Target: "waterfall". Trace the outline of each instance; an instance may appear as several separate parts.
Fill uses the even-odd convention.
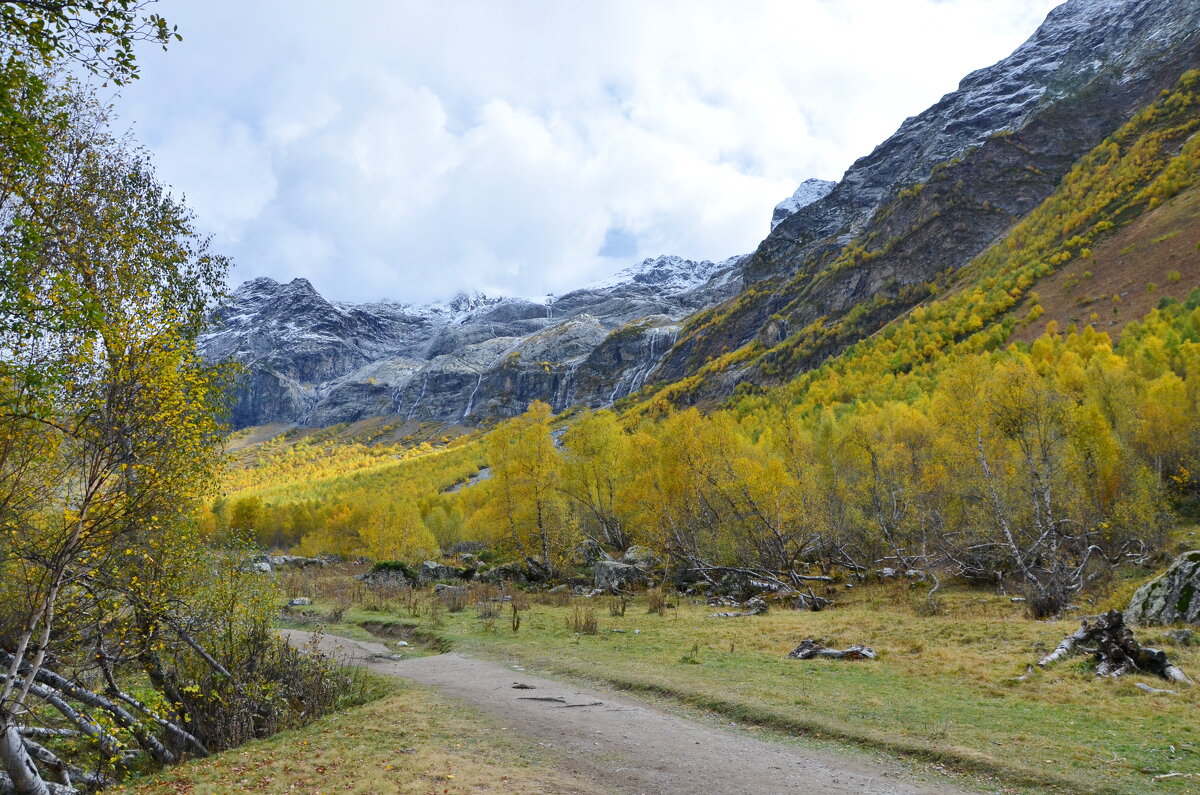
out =
[[[609,404],[614,403],[620,395],[622,386],[628,381],[628,389],[624,395],[632,394],[645,385],[647,379],[659,362],[673,347],[677,338],[678,329],[672,328],[665,329],[655,328],[648,330],[648,356],[644,365],[634,370],[627,370],[619,377],[609,398]],[[667,337],[667,344],[661,348],[661,352],[656,354],[656,339],[660,336]]]
[[[428,379],[428,371],[426,371],[423,378],[422,387],[420,394],[410,409],[408,415],[406,416],[406,420],[411,420],[418,406],[425,395]]]
[[[480,372],[475,386],[471,394],[470,394],[467,406],[462,416],[465,420],[471,412],[473,407],[475,398],[481,384],[483,376],[483,372]]]

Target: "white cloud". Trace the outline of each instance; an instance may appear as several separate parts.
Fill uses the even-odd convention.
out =
[[[567,3],[539,0],[382,3],[352,0],[331,6],[316,0],[206,0],[202,3],[163,2],[160,9],[186,37],[167,54],[143,53],[143,78],[118,103],[123,117],[155,154],[162,177],[188,196],[203,225],[238,263],[233,278],[306,276],[330,298],[428,300],[472,288],[521,294],[559,292],[606,275],[636,258],[666,253],[715,259],[751,250],[767,231],[771,208],[807,176],[834,178],[916,112],[933,103],[969,71],[1001,59],[1029,35],[1056,0],[793,0],[774,2],[593,0]],[[606,241],[620,240],[620,258],[601,256]]]

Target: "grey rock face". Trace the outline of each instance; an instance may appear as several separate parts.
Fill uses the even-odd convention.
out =
[[[591,539],[586,539],[576,546],[575,552],[577,560],[584,566],[593,566],[597,562],[604,559],[612,559],[604,551],[600,544]]]
[[[1124,613],[1126,623],[1152,624],[1188,623],[1200,625],[1200,550],[1183,554],[1176,559],[1163,575],[1138,589]]]
[[[573,405],[603,406],[641,387],[656,363],[672,347],[680,318],[735,294],[742,257],[716,263],[661,257],[631,266],[607,281],[544,301],[461,295],[446,305],[418,306],[394,303],[356,305],[328,303],[303,278],[284,284],[261,278],[243,284],[214,318],[212,330],[201,337],[201,350],[210,361],[235,360],[246,368],[233,396],[233,423],[236,428],[278,421],[319,427],[377,416],[467,424],[521,413],[535,398],[548,402],[558,411]]]
[[[461,580],[466,572],[460,569],[433,561],[424,561],[419,568],[417,574],[419,584],[426,584],[444,580],[453,581]]]
[[[870,334],[923,298],[922,286],[966,264],[1048,197],[1073,164],[1200,61],[1200,3],[1195,0],[1069,0],[1053,10],[1031,38],[1001,62],[968,75],[956,90],[908,121],[870,154],[854,163],[831,192],[782,219],[743,266],[744,282],[756,290],[728,319],[682,342],[658,365],[652,381],[684,378],[723,350],[733,350],[756,338],[771,344],[781,329],[800,330],[819,318],[830,324],[867,301],[888,301],[878,312],[862,320],[860,334]],[[752,368],[711,380],[712,395],[729,393],[740,381],[770,382],[818,365],[858,339],[849,335],[801,360],[764,361],[766,372]],[[828,267],[852,242],[875,256],[829,271]]]
[[[922,113],[905,121],[898,130],[867,156],[855,162],[832,191],[783,219],[771,236],[798,242],[852,237],[865,230],[873,214],[900,189],[927,181],[936,165],[961,157],[999,132],[1021,130],[1065,101],[1070,104],[1083,95],[1096,96],[1098,106],[1073,120],[1076,130],[1063,130],[1075,139],[1064,172],[1082,153],[1094,147],[1112,129],[1175,80],[1184,69],[1194,65],[1200,39],[1200,4],[1192,0],[1069,0],[1051,11],[1042,26],[1011,55],[994,65],[969,74],[954,91]],[[770,265],[757,256],[746,273],[752,280],[770,272]]]
[[[837,184],[836,182],[816,179],[808,179],[803,182],[791,196],[777,204],[774,209],[771,221],[771,230],[773,230],[787,218],[794,214],[802,208],[825,197]]]
[[[639,545],[635,545],[628,548],[624,553],[621,559],[622,563],[638,566],[642,568],[651,568],[658,565],[662,562],[655,552],[648,547]]]
[[[608,560],[600,560],[593,566],[593,575],[594,587],[603,590],[612,590],[625,589],[635,585],[644,584],[647,579],[645,571],[636,566],[618,561]]]

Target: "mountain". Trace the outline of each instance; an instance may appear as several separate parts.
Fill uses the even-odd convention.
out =
[[[1007,59],[966,76],[959,88],[916,117],[910,118],[872,153],[854,163],[832,191],[783,219],[743,264],[743,290],[734,299],[688,320],[673,350],[648,377],[649,382],[670,383],[703,372],[703,384],[692,399],[720,397],[744,382],[762,385],[786,381],[875,332],[923,300],[1046,199],[1076,161],[1200,61],[1200,0],[1069,0],[1051,12],[1041,27]],[[835,338],[822,331],[838,323],[843,331]]]
[[[206,357],[242,361],[247,372],[235,396],[234,421],[239,427],[269,422],[326,425],[382,415],[469,425],[518,413],[534,398],[548,401],[557,412],[574,405],[597,407],[639,391],[669,390],[675,403],[720,400],[740,385],[763,386],[787,382],[881,330],[919,304],[955,286],[963,269],[1047,200],[1078,161],[1200,62],[1200,0],[1067,0],[1012,55],[963,79],[959,86],[852,165],[837,184],[809,179],[774,209],[769,233],[752,254],[712,263],[663,256],[636,264],[609,279],[558,297],[531,299],[460,295],[446,305],[328,303],[303,279],[285,285],[261,278],[239,287],[201,342]]]
[[[447,304],[417,305],[397,303],[348,304],[326,301],[305,278],[282,284],[264,277],[244,283],[214,315],[212,329],[200,338],[201,351],[210,361],[235,360],[245,367],[234,397],[232,420],[236,428],[273,422],[323,426],[386,414],[403,419],[467,424],[521,412],[530,401],[541,398],[560,410],[572,405],[604,406],[640,387],[657,362],[673,344],[680,320],[735,293],[742,256],[714,263],[664,255],[628,267],[611,278],[561,296],[531,299],[460,294]]]
[[[772,215],[771,226],[772,231],[786,219],[805,207],[825,197],[837,186],[837,182],[817,179],[808,179],[803,182],[791,196],[777,204]]]

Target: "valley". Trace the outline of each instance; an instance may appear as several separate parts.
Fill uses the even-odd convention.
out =
[[[442,184],[461,168],[476,188],[495,176],[472,158],[508,164],[512,156],[485,155],[491,127],[519,130],[524,153],[584,124],[557,106],[540,118],[497,101],[467,123],[428,86],[412,91],[348,88],[303,120],[260,119],[261,145],[284,163],[323,119],[375,104],[379,96],[432,109],[429,141],[400,141],[421,114],[389,116],[380,140],[398,163],[424,146],[458,140],[459,151],[432,159],[433,177],[377,196],[388,230],[365,228],[343,250],[318,241],[342,202],[370,215],[340,188],[338,201],[309,192],[336,173],[380,190],[392,158],[367,158],[372,135],[349,135],[337,156],[263,202],[256,226],[229,219],[256,203],[248,184],[209,237],[179,193],[156,177],[148,152],[122,133],[99,88],[137,78],[136,44],[182,39],[140,3],[0,4],[0,795],[87,795],[98,792],[1195,792],[1200,778],[1200,0],[1066,0],[1020,46],[908,119],[834,181],[809,177],[774,207],[763,206],[756,241],[741,254],[644,256],[667,222],[648,181],[636,184],[639,211],[536,207],[578,260],[558,263],[564,274],[627,257],[612,277],[525,297],[522,257],[480,247],[474,230],[508,224],[488,213],[460,213],[450,247],[472,252],[475,283],[512,286],[407,302],[460,261],[429,262],[429,247],[387,252],[398,278],[394,295],[374,301],[328,298],[380,263],[340,262],[324,294],[313,285],[326,252],[358,250],[375,232],[413,233],[415,207],[442,206]],[[212,247],[272,231],[272,274],[228,285],[229,274],[246,272]],[[729,185],[766,185],[755,151],[712,149]],[[622,80],[603,84],[609,130],[642,120]],[[538,169],[507,175],[503,201],[539,192]],[[527,223],[502,236],[551,251]],[[703,118],[718,130],[720,92],[705,94]],[[607,152],[593,151],[578,181],[594,180]],[[694,226],[728,222],[697,212]]]

